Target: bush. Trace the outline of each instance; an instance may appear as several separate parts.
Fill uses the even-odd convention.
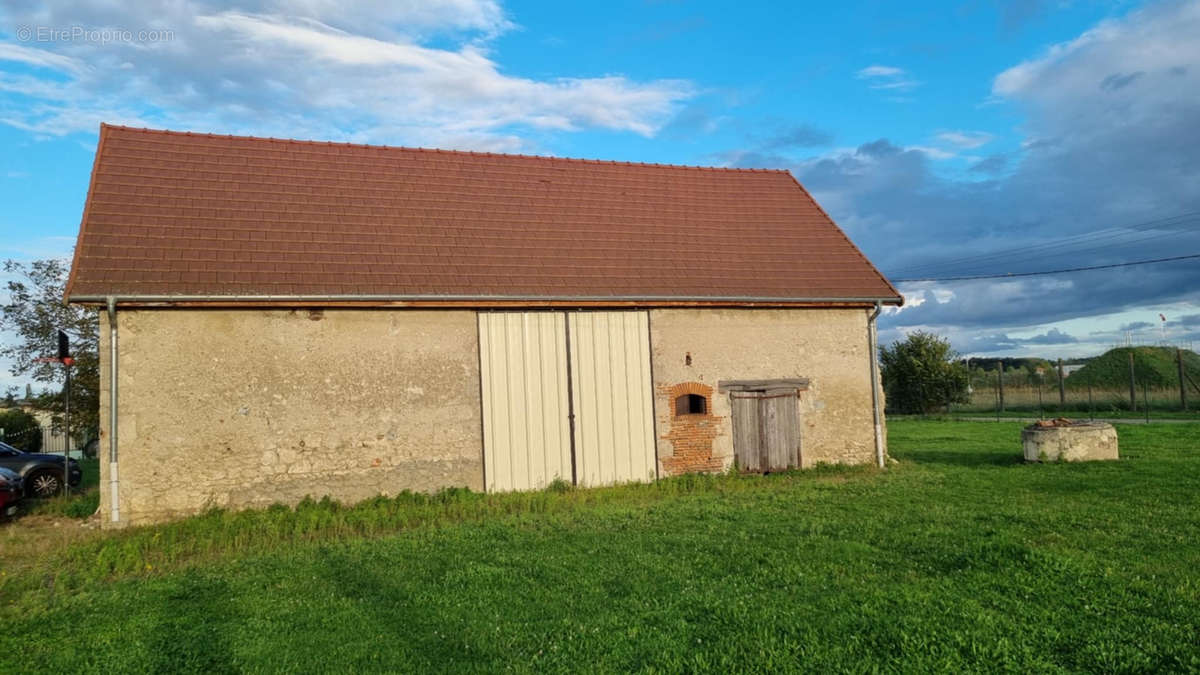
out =
[[[43,436],[41,428],[35,417],[31,414],[20,409],[14,408],[0,411],[0,429],[3,429],[3,441],[15,448],[29,452],[38,452],[42,449]]]
[[[880,354],[881,374],[889,408],[902,413],[928,413],[951,403],[964,403],[968,401],[968,373],[964,364],[955,362],[958,356],[950,347],[948,340],[927,332],[917,331],[883,349]]]

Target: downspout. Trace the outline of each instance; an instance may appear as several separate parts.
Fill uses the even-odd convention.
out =
[[[109,332],[110,353],[109,358],[109,475],[111,522],[116,523],[120,522],[119,498],[118,449],[118,337],[116,309],[116,302],[113,296],[106,297]]]
[[[879,370],[876,325],[876,320],[882,309],[881,302],[876,301],[874,309],[868,318],[868,336],[870,371],[870,384],[873,412],[875,453],[877,465],[882,469],[885,465],[882,432],[882,426],[878,387],[879,387]]]

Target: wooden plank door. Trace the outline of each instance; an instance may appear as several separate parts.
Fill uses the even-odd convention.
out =
[[[760,432],[762,436],[762,451],[766,461],[766,470],[771,471],[783,470],[799,467],[799,448],[798,397],[794,392],[766,394],[759,400],[760,422]]]
[[[740,469],[752,472],[779,471],[800,466],[800,430],[797,392],[793,391],[747,391],[731,392],[735,456]]]
[[[759,401],[761,395],[757,392],[735,392],[730,394],[731,398],[735,459],[740,470],[751,472],[760,472],[765,470],[760,446]]]

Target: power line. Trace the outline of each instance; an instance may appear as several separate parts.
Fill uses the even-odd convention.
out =
[[[1197,219],[1200,212],[1187,212],[1168,217],[1149,220],[1126,226],[1111,227],[1096,231],[1034,243],[958,258],[931,261],[908,266],[902,271],[910,274],[935,273],[940,269],[949,272],[948,268],[977,265],[986,261],[997,261],[1011,257],[1029,258],[1032,251],[1039,249],[1052,249],[1048,252],[1036,253],[1037,257],[1060,255],[1072,255],[1078,252],[1071,249],[1081,246],[1093,246],[1096,242],[1109,240],[1108,245],[1124,245],[1178,233],[1179,227]],[[1131,236],[1148,230],[1172,230],[1161,234],[1154,234],[1131,241],[1122,242],[1113,240]]]
[[[1200,254],[1186,255],[1155,259],[1111,264],[1032,272],[1000,274],[944,277],[889,279],[895,283],[910,282],[956,281],[1012,278],[1050,275],[1095,270],[1125,267],[1200,258]]]
[[[1103,251],[1109,251],[1119,247],[1127,250],[1133,245],[1167,237],[1179,237],[1179,233],[1167,231],[1135,238],[1093,245],[1082,248],[1068,248],[1056,250],[1048,250],[1022,254],[1017,261],[1009,261],[1009,265],[1015,262],[1025,263],[1041,260],[1044,265],[1056,264],[1055,259],[1066,257],[1073,258],[1088,253]],[[972,270],[962,270],[963,267],[978,267],[974,265],[969,265],[957,264],[926,270],[924,274],[950,276],[969,272]],[[994,263],[1004,264],[1005,260],[998,260]],[[994,268],[996,264],[980,266]],[[1177,243],[1174,248],[1179,248]],[[1131,232],[1125,234],[1135,234]]]
[[[1150,220],[1126,226],[1117,226],[1041,242],[1024,244],[1010,248],[997,250],[956,259],[950,259],[927,262],[908,268],[913,271],[924,268],[979,262],[1011,256],[1026,256],[1033,246],[1041,248],[1058,248],[1092,244],[1096,241],[1124,237],[1148,230],[1174,229],[1199,217],[1200,212],[1187,212],[1172,216]]]

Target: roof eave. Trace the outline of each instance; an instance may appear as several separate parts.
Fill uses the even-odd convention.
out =
[[[118,294],[94,295],[77,294],[69,297],[68,303],[89,305],[105,305],[111,298],[117,304],[127,306],[194,307],[200,306],[243,307],[339,306],[495,308],[565,306],[611,307],[734,306],[784,307],[873,306],[877,303],[898,306],[903,304],[903,296],[835,296],[821,297],[733,296],[575,296],[507,295],[391,295],[367,294],[281,295],[178,294],[160,295]]]

